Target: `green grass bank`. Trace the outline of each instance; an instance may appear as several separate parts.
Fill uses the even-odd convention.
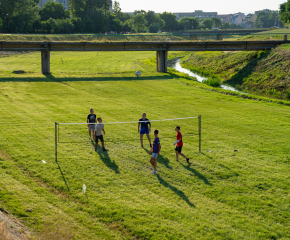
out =
[[[290,218],[289,181],[290,109],[285,105],[242,98],[209,91],[213,89],[173,70],[168,73],[157,73],[153,61],[156,52],[105,52],[65,53],[51,52],[51,75],[42,75],[40,71],[40,52],[0,58],[0,207],[17,217],[35,233],[36,238],[47,239],[99,239],[289,239]],[[148,154],[149,146],[145,139],[145,148],[141,149],[136,124],[105,125],[105,143],[109,153],[94,152],[93,143],[89,140],[86,125],[61,125],[59,129],[58,164],[54,160],[54,122],[85,122],[90,108],[94,108],[97,115],[102,117],[104,122],[118,122],[137,121],[145,111],[149,119],[164,119],[202,115],[202,153],[198,153],[197,119],[160,122],[153,122],[151,127],[160,129],[161,155],[158,159],[158,174],[152,177]],[[173,143],[176,135],[174,128],[179,124],[184,137],[184,152],[190,159],[191,165],[183,159],[176,163]],[[137,69],[142,72],[141,78],[136,78],[134,73]],[[12,74],[16,70],[25,70],[26,74]],[[81,193],[83,184],[87,186],[86,194]]]
[[[249,92],[281,99],[290,99],[290,76],[289,72],[290,46],[289,44],[285,44],[269,51],[251,52],[196,52],[188,55],[182,64],[184,67],[207,76],[212,76],[220,79],[223,83],[231,85],[239,89]]]

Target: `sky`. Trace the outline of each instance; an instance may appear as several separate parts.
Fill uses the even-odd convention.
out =
[[[228,14],[240,12],[245,13],[253,13],[256,11],[266,9],[274,10],[278,10],[280,4],[286,2],[287,0],[229,0],[117,0],[120,2],[120,6],[123,12],[132,12],[135,10],[146,10],[144,11],[152,10],[157,13],[168,12],[193,12],[196,10],[202,10],[205,12],[218,12],[218,14]]]

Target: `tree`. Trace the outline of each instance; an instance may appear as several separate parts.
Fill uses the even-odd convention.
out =
[[[224,23],[223,23],[221,27],[223,29],[229,29],[230,27],[230,23],[226,23],[228,22]]]
[[[25,33],[32,32],[32,27],[33,23],[38,17],[38,6],[37,8],[38,1],[34,0],[0,0],[0,18],[2,19],[3,27],[2,31],[4,32],[19,33]]]
[[[145,20],[145,16],[142,12],[134,14],[131,21],[132,27],[133,29],[137,30],[138,33],[143,30],[144,30],[147,23],[146,18]]]
[[[221,27],[222,26],[222,22],[221,19],[213,17],[214,18],[211,18],[213,21],[215,25],[215,27]]]
[[[279,15],[278,11],[269,11],[267,12],[261,11],[259,12],[258,12],[256,20],[254,25],[258,28],[269,28],[275,25],[275,24],[279,25]]]
[[[86,18],[91,12],[92,9],[99,9],[103,8],[106,3],[107,10],[109,7],[107,3],[107,0],[69,0],[71,12],[72,12],[73,17],[79,17],[82,19]]]
[[[131,32],[132,31],[131,24],[131,20],[129,19],[125,21],[122,25],[122,30],[126,32]]]
[[[164,29],[167,31],[175,31],[179,29],[179,24],[177,20],[176,19],[177,16],[172,13],[169,13],[165,12],[161,14],[160,15],[161,18],[165,23]]]
[[[155,14],[155,12],[153,11],[147,11],[149,12],[145,13],[145,18],[147,22],[147,27],[149,27],[149,32],[152,33],[158,33],[159,29],[163,28],[165,26],[165,22],[164,21],[160,16],[159,14]]]
[[[205,28],[212,29],[214,25],[214,21],[211,19],[205,19],[204,21],[203,19],[203,24]]]
[[[154,11],[150,11],[150,10],[145,14],[145,18],[147,22],[148,26],[153,25],[151,24],[157,23],[157,18],[158,14],[157,16]]]
[[[39,12],[40,18],[41,16],[41,21],[45,21],[51,18],[54,19],[62,19],[69,18],[69,12],[68,10],[64,10],[63,5],[60,3],[49,1],[44,6]]]
[[[282,4],[280,4],[279,14],[281,19],[284,24],[288,22],[290,19],[290,0],[286,0],[288,1]]]
[[[113,14],[116,15],[117,18],[122,14],[120,4],[118,1],[114,1],[113,8]]]
[[[181,18],[183,19],[179,20],[180,29],[183,30],[198,29],[200,23],[199,18]]]

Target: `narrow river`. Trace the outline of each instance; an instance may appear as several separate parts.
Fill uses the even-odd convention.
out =
[[[192,72],[189,70],[182,67],[180,63],[181,63],[181,59],[179,58],[175,58],[173,59],[168,60],[168,67],[173,68],[178,71],[190,75],[188,76],[194,77],[198,80],[197,81],[202,83],[202,82],[208,78],[202,76]],[[238,90],[233,87],[224,85],[219,86],[223,89],[228,90],[229,90],[245,94],[247,94]]]

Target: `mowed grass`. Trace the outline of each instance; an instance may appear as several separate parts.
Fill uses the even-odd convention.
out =
[[[205,90],[203,85],[185,76],[174,73],[156,73],[155,66],[145,59],[154,58],[155,52],[138,52],[116,53],[51,53],[51,75],[40,74],[40,54],[36,53],[0,58],[0,120],[1,124],[0,145],[0,207],[15,215],[39,234],[47,234],[47,228],[56,235],[50,239],[290,239],[289,164],[290,110],[286,106],[240,98]],[[152,122],[152,129],[159,128],[162,148],[157,167],[159,173],[153,177],[148,154],[148,141],[144,138],[144,150],[140,147],[137,123],[114,125],[105,125],[105,143],[109,153],[94,152],[93,143],[89,140],[86,125],[59,125],[58,162],[55,162],[55,122],[85,122],[90,108],[94,108],[97,116],[101,116],[104,122],[118,122],[137,121],[145,111],[150,120],[197,116],[202,115],[202,152],[198,153],[198,128],[197,119],[160,122]],[[177,124],[181,126],[181,131],[184,135],[184,152],[190,159],[190,165],[183,159],[176,163],[173,143],[176,135],[174,128]],[[30,73],[16,75],[11,73],[15,70],[23,70]],[[139,79],[134,76],[136,69],[143,73]],[[81,193],[83,184],[88,188],[86,194]]]

